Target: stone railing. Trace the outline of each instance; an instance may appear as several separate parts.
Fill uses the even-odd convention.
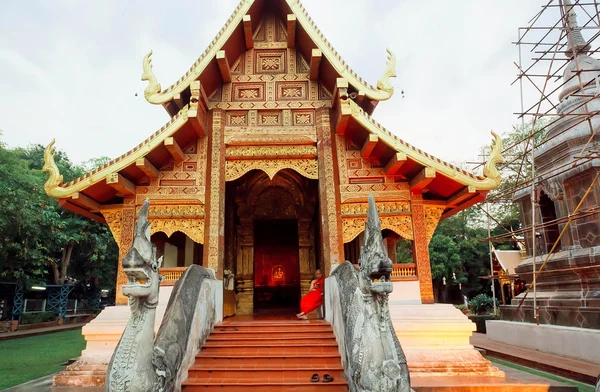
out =
[[[404,264],[393,264],[392,266],[393,268],[390,279],[392,282],[397,281],[407,281],[418,280],[416,270],[416,265],[413,263],[408,263]]]
[[[171,267],[169,268],[160,268],[159,274],[163,276],[163,279],[160,286],[173,286],[181,277],[185,271],[189,267]]]

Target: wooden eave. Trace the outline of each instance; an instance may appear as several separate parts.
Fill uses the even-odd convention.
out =
[[[170,115],[174,115],[180,108],[182,104],[189,102],[189,86],[195,80],[200,80],[206,92],[211,92],[222,82],[216,58],[218,52],[224,50],[230,65],[246,50],[246,35],[244,31],[244,16],[248,15],[254,32],[257,27],[266,6],[278,10],[283,21],[287,21],[287,15],[294,15],[296,19],[295,46],[309,62],[314,48],[322,52],[322,61],[321,68],[328,77],[319,77],[325,82],[327,87],[332,89],[335,79],[339,77],[344,78],[348,81],[353,91],[360,93],[364,100],[363,106],[367,112],[371,113],[378,101],[389,99],[393,93],[393,88],[385,89],[380,89],[371,85],[355,73],[344,61],[330,43],[326,39],[298,0],[242,0],[216,37],[209,46],[190,68],[176,83],[161,91],[146,91],[145,96],[150,103],[163,105]]]
[[[131,183],[135,185],[149,184],[149,175],[137,165],[138,160],[146,160],[140,162],[155,168],[159,168],[169,163],[173,158],[164,142],[171,137],[179,145],[185,147],[197,140],[198,136],[196,132],[188,119],[188,107],[186,106],[168,122],[148,138],[128,152],[109,162],[74,180],[46,191],[48,195],[58,199],[62,206],[74,212],[96,220],[103,221],[102,215],[94,208],[90,208],[90,203],[85,204],[74,198],[76,194],[82,195],[87,200],[91,200],[101,206],[108,204],[117,204],[122,202],[123,197],[127,195],[112,184],[107,183],[107,175],[120,174],[123,183]]]
[[[347,111],[349,119],[345,135],[357,145],[362,147],[367,140],[375,140],[368,135],[377,135],[378,145],[373,150],[372,155],[381,162],[383,166],[390,162],[395,163],[398,155],[407,158],[398,171],[390,174],[403,181],[414,182],[420,176],[424,176],[424,170],[428,169],[428,173],[436,172],[434,178],[425,179],[424,190],[416,188],[417,193],[423,191],[423,199],[442,201],[447,205],[442,218],[446,218],[479,202],[484,200],[488,192],[498,186],[498,179],[475,175],[431,155],[411,145],[390,132],[377,122],[353,101],[349,99],[343,103],[350,109]],[[342,110],[338,106],[335,110]]]

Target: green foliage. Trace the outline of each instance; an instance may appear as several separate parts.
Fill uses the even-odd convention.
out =
[[[54,320],[57,314],[53,311],[46,311],[42,312],[31,312],[23,313],[21,317],[20,324],[33,324],[46,322]]]
[[[471,310],[474,314],[480,315],[489,313],[492,309],[494,305],[494,301],[492,297],[491,297],[486,294],[479,294],[469,301],[469,306]]]
[[[467,311],[468,309],[469,308],[465,305],[454,305],[456,309],[463,311]]]
[[[396,262],[403,264],[409,263],[413,263],[412,248],[412,241],[403,238],[399,238],[396,243],[396,258],[397,258]]]
[[[2,377],[0,377],[0,390],[57,372],[64,369],[63,363],[72,358],[79,356],[85,347],[85,342],[80,329],[69,331],[11,340],[0,341],[0,369],[2,369]]]
[[[56,200],[47,196],[44,191],[44,184],[48,175],[42,172],[44,146],[34,145],[27,148],[8,149],[0,142],[0,280],[17,281],[23,282],[27,285],[51,283],[62,283],[67,277],[85,284],[98,276],[101,288],[112,289],[115,283],[118,249],[108,228],[104,225],[76,215],[60,207]],[[55,161],[66,181],[70,181],[84,173],[84,168],[72,164],[63,152],[58,151],[55,156]],[[65,257],[67,249],[72,249],[69,258]],[[68,270],[61,272],[61,266],[68,266]]]

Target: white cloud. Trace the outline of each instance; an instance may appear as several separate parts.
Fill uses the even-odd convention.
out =
[[[142,57],[152,48],[154,70],[164,89],[177,80],[201,54],[236,7],[238,0],[200,1],[177,4],[166,2],[106,2],[56,1],[50,6],[40,0],[37,9],[28,2],[13,2],[6,15],[12,22],[0,27],[0,86],[6,87],[0,97],[0,127],[5,141],[12,146],[49,142],[55,136],[58,146],[77,162],[100,156],[115,157],[131,148],[164,124],[168,117],[161,107],[148,104],[143,97],[144,84],[140,81]],[[514,66],[518,51],[509,43],[516,38],[517,27],[525,24],[541,5],[519,0],[490,1],[472,0],[453,2],[440,0],[392,1],[303,0],[303,4],[325,35],[355,71],[373,85],[381,75],[386,61],[385,47],[391,47],[398,59],[395,97],[379,104],[374,117],[395,134],[424,150],[450,161],[472,160],[477,156],[480,146],[490,142],[489,130],[505,131],[518,121],[513,114],[518,107],[518,90],[510,85],[516,73]]]

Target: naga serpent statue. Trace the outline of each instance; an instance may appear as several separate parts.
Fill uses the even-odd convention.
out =
[[[191,265],[175,285],[171,294],[161,325],[155,339],[154,332],[156,311],[159,301],[159,289],[162,278],[159,274],[162,258],[157,259],[156,250],[150,239],[150,223],[148,219],[149,199],[141,207],[135,229],[132,247],[122,260],[123,270],[128,280],[122,289],[123,294],[128,297],[131,310],[131,316],[109,363],[105,382],[107,392],[168,392],[180,390],[181,381],[187,377],[187,369],[192,362],[196,353],[214,326],[216,319],[215,293],[222,290],[222,286],[214,285],[214,273],[198,265]]]
[[[359,258],[360,270],[347,261],[336,268],[332,274],[337,285],[343,323],[343,337],[337,340],[343,340],[346,377],[353,392],[410,392],[410,378],[405,356],[393,327],[388,306],[388,297],[394,288],[390,278],[392,270],[392,263],[388,256],[381,233],[381,227],[375,202],[373,196],[369,195],[368,215],[365,233],[365,241]]]

